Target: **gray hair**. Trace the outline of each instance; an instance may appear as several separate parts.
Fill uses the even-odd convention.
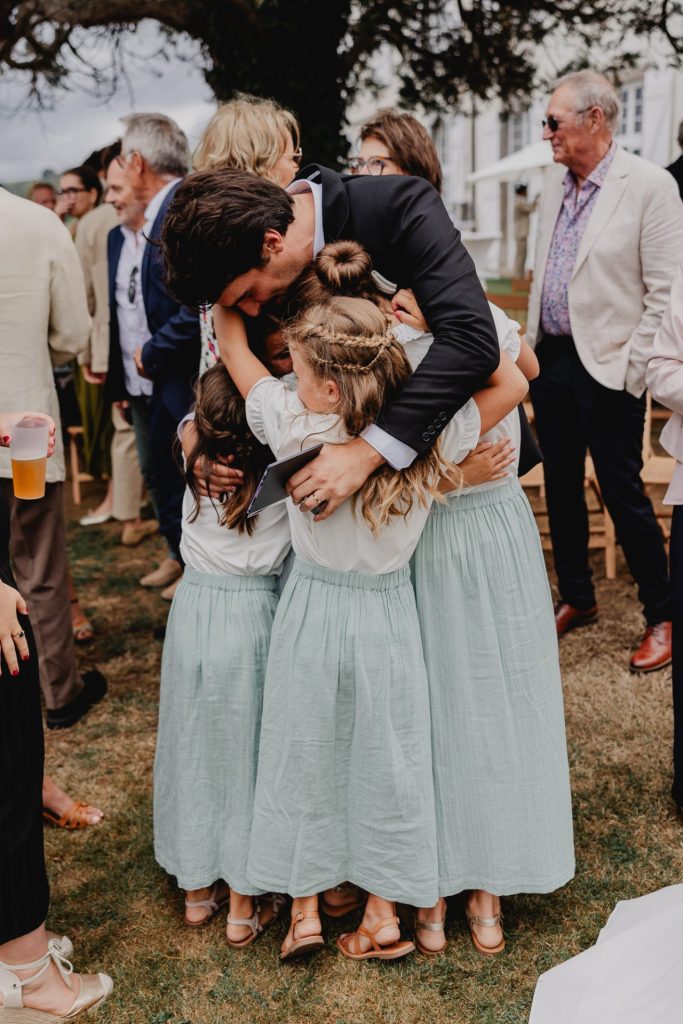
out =
[[[172,119],[160,113],[141,113],[127,115],[121,119],[125,126],[121,149],[123,156],[135,151],[141,155],[155,174],[164,177],[182,177],[187,173],[190,163],[190,154],[188,142],[184,133]]]
[[[617,130],[621,112],[621,106],[618,95],[614,87],[607,78],[596,72],[589,70],[583,70],[564,75],[554,83],[553,90],[563,86],[568,86],[572,91],[576,99],[576,109],[582,113],[594,107],[599,107],[603,112],[607,125],[613,133]]]

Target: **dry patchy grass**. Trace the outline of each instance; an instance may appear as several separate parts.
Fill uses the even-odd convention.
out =
[[[70,538],[75,573],[85,607],[95,623],[97,639],[82,661],[100,666],[110,679],[110,696],[74,729],[47,734],[48,769],[74,794],[100,804],[108,813],[103,825],[78,834],[50,831],[45,835],[52,888],[51,926],[75,939],[77,968],[110,971],[116,982],[115,995],[97,1017],[105,1024],[296,1024],[524,1024],[538,974],[591,945],[617,900],[636,896],[683,879],[681,828],[669,799],[671,727],[669,670],[639,678],[627,671],[629,649],[642,627],[632,582],[623,569],[614,583],[603,580],[601,559],[596,558],[601,616],[599,623],[566,637],[561,648],[575,812],[577,875],[572,883],[551,896],[521,896],[505,900],[507,951],[496,959],[477,956],[467,937],[460,900],[451,901],[448,953],[434,961],[415,956],[400,964],[350,964],[335,951],[333,941],[350,921],[327,924],[328,948],[309,963],[282,965],[276,960],[285,925],[280,923],[249,951],[229,951],[222,940],[224,917],[197,933],[182,925],[182,900],[172,881],[156,866],[152,852],[151,791],[161,646],[151,632],[164,621],[168,608],[158,595],[142,591],[135,582],[163,549],[157,540],[131,550],[118,546],[116,525],[84,529],[72,528]]]

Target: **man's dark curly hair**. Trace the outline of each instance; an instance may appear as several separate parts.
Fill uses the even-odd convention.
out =
[[[161,238],[166,265],[168,290],[179,302],[192,306],[216,301],[231,281],[250,270],[264,266],[262,255],[264,235],[269,228],[284,235],[294,218],[292,199],[280,186],[246,171],[232,168],[189,174],[177,188],[164,222]]]

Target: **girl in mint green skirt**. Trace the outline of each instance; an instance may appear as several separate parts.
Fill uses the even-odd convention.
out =
[[[287,501],[295,563],[276,613],[267,668],[253,825],[247,869],[252,885],[293,895],[291,924],[280,954],[285,959],[322,946],[316,894],[349,881],[369,892],[362,924],[355,932],[339,937],[339,949],[349,959],[395,959],[413,951],[413,942],[401,941],[395,910],[396,901],[432,907],[438,900],[438,865],[428,688],[408,563],[426,520],[436,487],[449,462],[476,447],[482,422],[492,424],[517,403],[523,390],[512,363],[499,371],[499,382],[486,390],[482,413],[476,400],[468,402],[443,432],[441,442],[402,473],[385,467],[371,478],[354,501],[345,501],[330,519],[319,522]],[[271,376],[247,348],[242,320],[236,312],[217,308],[215,322],[222,356],[245,401],[252,431],[281,458],[321,440],[339,444],[360,433],[412,371],[405,353],[376,306],[365,299],[333,298],[307,309],[286,332],[299,385],[296,396]],[[317,505],[314,494],[303,504],[310,509]],[[325,256],[339,251],[328,245]]]

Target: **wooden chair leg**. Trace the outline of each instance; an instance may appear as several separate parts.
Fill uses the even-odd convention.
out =
[[[69,443],[70,466],[72,481],[72,497],[75,505],[81,505],[80,473],[77,438],[72,434],[69,434]]]
[[[614,524],[609,514],[605,508],[603,513],[604,517],[605,541],[605,575],[608,580],[612,580],[616,578],[616,534]]]

